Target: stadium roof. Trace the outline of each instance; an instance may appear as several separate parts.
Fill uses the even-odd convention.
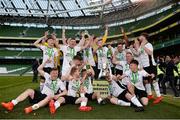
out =
[[[86,16],[99,15],[99,13],[107,13],[115,11],[124,7],[128,6],[133,2],[138,0],[1,0],[0,3],[0,15],[21,16],[41,17],[47,16],[50,17],[71,17]],[[113,2],[108,2],[108,1],[112,1]],[[93,6],[97,6],[98,7],[93,7]]]

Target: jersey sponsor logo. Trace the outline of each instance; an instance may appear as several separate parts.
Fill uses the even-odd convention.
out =
[[[72,90],[77,91],[80,89],[80,82],[78,81],[73,81],[73,84],[71,88]]]

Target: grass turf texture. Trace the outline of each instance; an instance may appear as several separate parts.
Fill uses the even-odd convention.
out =
[[[132,118],[141,119],[145,118],[150,119],[150,118],[161,119],[180,118],[180,99],[173,99],[173,98],[169,96],[170,97],[164,97],[164,98],[163,102],[157,105],[153,105],[151,100],[149,104],[145,109],[145,112],[136,113],[133,108],[129,107],[123,107],[115,105],[109,104],[103,106],[97,105],[96,101],[90,102],[87,104],[93,107],[93,111],[87,112],[82,112],[78,111],[78,105],[66,105],[62,106],[59,108],[54,116],[50,115],[48,107],[42,108],[39,109],[27,115],[23,112],[24,108],[30,105],[27,99],[23,102],[17,105],[12,112],[7,111],[3,108],[0,105],[0,119],[4,118],[5,119],[11,118],[12,119],[18,118],[18,119],[22,118],[33,119],[49,118],[72,119],[72,118],[81,119],[79,118],[86,119],[90,118],[93,119],[117,119],[115,118],[130,119]],[[12,100],[13,99],[22,92],[28,88],[36,88],[38,87],[38,83],[31,83],[31,78],[33,77],[0,77],[0,102]]]

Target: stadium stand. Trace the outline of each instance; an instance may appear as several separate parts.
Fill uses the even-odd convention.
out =
[[[2,25],[1,24],[0,29],[1,27],[0,36],[10,37],[9,36],[10,33],[11,37],[39,37],[43,35],[44,31],[49,30],[51,32],[55,31],[58,37],[62,36],[61,35],[61,29],[55,29],[48,27],[50,28],[43,28],[25,27],[16,27],[4,25]],[[172,7],[172,8],[162,12],[156,15],[151,16],[145,19],[140,20],[133,22],[122,25],[122,26],[127,32],[135,30],[141,28],[146,27],[155,23],[162,19],[166,18],[167,16],[171,15],[176,12],[179,8],[179,7],[174,6],[176,7]],[[109,34],[109,36],[116,35],[118,35],[120,32],[116,30],[119,29],[119,26],[114,26],[116,27],[110,27]],[[89,33],[94,34],[98,36],[98,35],[102,35],[102,30],[100,29],[91,29],[90,28]],[[74,36],[75,35],[80,31],[78,30],[67,30],[67,36],[70,37]]]

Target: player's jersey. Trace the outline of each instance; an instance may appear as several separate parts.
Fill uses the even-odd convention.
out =
[[[120,52],[122,53],[118,52],[118,54],[116,56],[117,61],[125,61],[126,60],[125,57],[126,54],[125,51]],[[116,67],[114,68],[121,70],[123,70],[122,66],[120,65],[116,65]]]
[[[152,54],[150,59],[149,57],[151,55],[148,55],[144,49],[140,47],[139,49],[140,53],[139,60],[140,60],[143,67],[149,67],[150,65],[150,61],[152,61],[152,65],[155,66],[156,66],[155,59],[154,61],[154,57]],[[153,52],[153,47],[151,43],[148,43],[144,46]]]
[[[41,92],[42,94],[46,94],[48,96],[52,96],[53,97],[56,93],[60,93],[62,91],[66,89],[62,81],[58,78],[56,79],[58,80],[52,80],[49,74],[47,73],[46,72],[44,76],[45,78],[45,82],[43,88]]]
[[[90,47],[83,50],[83,57],[84,61],[87,61],[91,66],[95,66],[95,62],[93,56],[92,48]]]
[[[143,77],[149,76],[148,75],[148,73],[144,70],[139,71],[135,73],[134,73],[130,70],[128,71],[127,71],[124,73],[128,78],[133,85],[137,88],[141,90],[145,90],[145,88],[143,82]]]
[[[82,49],[80,47],[76,46],[73,48],[68,47],[70,46],[65,45],[61,45],[60,47],[60,51],[61,49],[63,53],[63,60],[62,71],[62,75],[65,75],[69,73],[70,67],[70,62],[72,62],[74,56],[77,55],[77,51],[78,52]]]
[[[91,94],[89,93],[93,93],[93,86],[91,81],[91,77],[88,77],[83,83],[84,88],[85,86],[86,93]]]
[[[112,80],[110,84],[109,83],[109,88],[110,94],[116,97],[118,97],[126,88],[125,87],[121,82]],[[119,83],[122,87],[119,86],[117,82],[119,82]],[[123,89],[123,87],[124,87],[124,88]]]
[[[119,64],[118,65],[122,66],[123,73],[124,73],[129,70],[130,70],[129,65],[127,62],[128,61],[119,61]]]
[[[49,58],[50,62],[48,63],[46,63],[44,67],[47,68],[47,67],[54,68],[55,66],[55,59],[58,55],[57,49],[55,48],[50,48],[46,46],[42,45],[40,45],[40,48],[43,52],[43,62],[46,62]]]
[[[71,80],[70,82],[69,80],[68,91],[67,95],[69,96],[76,97],[80,89],[80,82],[81,84],[80,80]]]

